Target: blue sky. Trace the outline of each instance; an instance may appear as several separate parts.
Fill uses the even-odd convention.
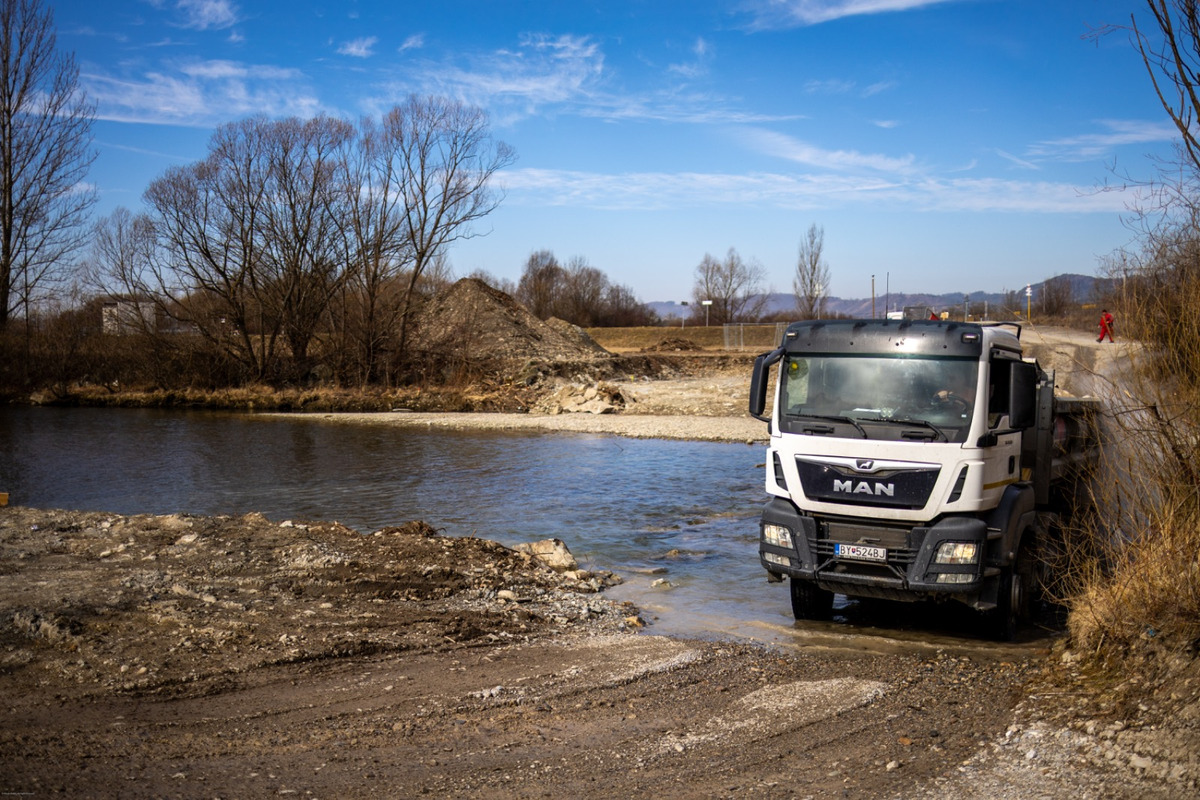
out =
[[[60,47],[74,51],[84,87],[97,105],[97,161],[90,176],[101,193],[101,215],[120,205],[140,211],[142,192],[170,166],[201,160],[216,126],[251,114],[358,117],[389,108],[410,93],[446,95],[487,109],[495,136],[517,149],[518,160],[498,176],[504,203],[476,229],[488,234],[457,245],[448,255],[458,275],[481,269],[515,282],[530,252],[549,248],[562,262],[579,255],[646,301],[688,299],[696,266],[707,252],[721,258],[730,247],[766,268],[769,288],[790,293],[799,242],[812,223],[823,227],[833,296],[868,297],[874,274],[877,292],[1002,291],[1064,273],[1096,274],[1099,257],[1133,238],[1124,223],[1129,193],[1096,191],[1117,170],[1149,178],[1152,156],[1170,156],[1174,134],[1127,35],[1087,38],[1088,31],[1106,23],[1126,24],[1143,3],[1100,0],[660,0],[513,2],[490,0],[392,1],[68,0],[53,4]]]

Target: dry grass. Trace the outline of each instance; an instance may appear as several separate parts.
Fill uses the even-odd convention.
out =
[[[613,353],[641,352],[670,340],[686,340],[702,350],[722,352],[762,352],[778,346],[778,333],[774,323],[760,325],[746,325],[741,330],[741,339],[731,348],[726,348],[725,329],[721,326],[666,326],[589,328],[585,331],[601,346]]]
[[[463,386],[411,387],[389,390],[359,390],[325,386],[310,388],[277,389],[264,385],[254,385],[214,390],[185,389],[112,392],[101,387],[87,386],[74,387],[69,393],[45,400],[57,404],[115,407],[160,408],[183,408],[253,412],[270,411],[323,412],[383,412],[395,410],[454,412],[514,412],[527,410],[536,397],[534,389],[501,382],[481,382]]]
[[[1115,666],[1150,652],[1195,655],[1200,643],[1200,347],[1195,310],[1200,304],[1200,282],[1182,270],[1168,286],[1164,274],[1130,288],[1123,311],[1144,346],[1118,378],[1113,378],[1106,424],[1106,458],[1093,490],[1096,513],[1085,532],[1095,547],[1076,550],[1068,603],[1070,632],[1075,647]]]

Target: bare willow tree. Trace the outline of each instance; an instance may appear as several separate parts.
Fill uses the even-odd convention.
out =
[[[604,309],[606,293],[609,286],[608,278],[603,271],[589,264],[584,256],[572,256],[568,262],[560,307],[556,311],[555,316],[580,326],[589,327],[597,324]]]
[[[722,261],[706,253],[700,264],[696,267],[692,294],[694,302],[693,314],[704,318],[713,324],[752,321],[760,317],[768,299],[763,284],[766,274],[765,268],[755,260],[745,261],[732,246]],[[706,314],[704,301],[711,301]]]
[[[303,371],[313,341],[335,295],[339,293],[349,271],[344,249],[344,222],[350,208],[347,187],[342,179],[345,148],[354,136],[354,127],[344,121],[322,116],[310,120],[287,119],[268,124],[269,143],[268,200],[263,206],[262,239],[264,246],[259,296],[273,318],[278,320],[294,365]]]
[[[149,186],[144,197],[153,212],[161,256],[156,262],[153,287],[161,297],[178,299],[184,318],[216,349],[239,364],[252,378],[268,379],[277,365],[279,339],[282,327],[275,305],[264,296],[268,289],[264,272],[267,253],[261,234],[267,212],[271,143],[269,122],[259,117],[221,126],[212,137],[208,158],[195,164],[171,168]]]
[[[109,215],[98,221],[93,228],[89,260],[89,282],[103,293],[124,295],[135,298],[152,298],[152,273],[155,239],[153,222],[147,214],[135,214],[125,207],[118,207]]]
[[[0,5],[0,332],[19,309],[27,309],[42,288],[53,281],[86,240],[88,215],[96,194],[83,183],[95,156],[92,146],[93,107],[80,89],[78,69],[72,56],[57,52],[52,12],[36,0],[4,0]]]
[[[515,297],[528,308],[533,315],[544,320],[552,315],[566,277],[566,273],[551,250],[538,250],[529,255],[517,285]]]
[[[497,208],[503,196],[490,185],[494,174],[515,161],[515,152],[507,145],[492,138],[487,115],[482,109],[449,99],[412,96],[383,117],[382,127],[393,151],[403,209],[403,236],[410,260],[407,285],[400,315],[399,349],[404,355],[416,290],[424,272],[450,243],[477,235],[473,225]]]
[[[793,285],[799,315],[803,319],[820,318],[823,299],[828,290],[830,277],[829,268],[824,258],[824,229],[813,223],[809,228],[800,243],[796,270]]]

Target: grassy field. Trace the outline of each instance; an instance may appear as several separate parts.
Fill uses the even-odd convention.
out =
[[[651,326],[643,327],[587,328],[586,332],[600,345],[611,352],[623,353],[636,352],[657,347],[665,342],[685,342],[699,350],[725,352],[761,352],[772,349],[778,344],[782,329],[773,323],[730,326],[728,333],[724,326],[676,327]]]

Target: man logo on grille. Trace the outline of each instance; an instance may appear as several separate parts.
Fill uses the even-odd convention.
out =
[[[882,496],[889,497],[895,497],[895,488],[893,483],[869,483],[865,481],[860,481],[856,484],[853,480],[842,480],[834,479],[833,484],[833,493],[865,494],[878,497]]]

